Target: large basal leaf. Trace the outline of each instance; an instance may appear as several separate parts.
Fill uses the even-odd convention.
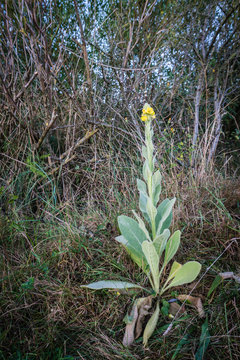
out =
[[[167,199],[163,200],[161,204],[158,206],[157,210],[157,214],[155,219],[156,223],[157,234],[161,234],[165,229],[169,228],[170,225],[172,220],[172,209],[176,199],[175,198],[171,200]]]
[[[160,309],[159,306],[159,301],[157,301],[156,308],[153,314],[149,320],[145,328],[143,336],[143,341],[144,347],[146,347],[149,339],[153,333],[156,327],[158,321]]]
[[[153,242],[154,245],[158,255],[159,255],[160,258],[162,254],[165,249],[167,242],[168,239],[170,235],[170,233],[169,229],[165,229],[162,234],[156,236]]]
[[[142,250],[146,258],[149,265],[153,281],[156,293],[158,293],[159,289],[159,257],[154,246],[152,242],[146,241],[145,240],[142,244]]]
[[[133,219],[129,217],[122,215],[118,217],[118,224],[122,235],[127,241],[127,246],[130,251],[132,251],[141,259],[143,258],[142,247],[142,242],[146,240],[146,236],[142,230],[140,228],[138,223]]]
[[[177,271],[177,272],[171,283],[164,289],[164,291],[172,287],[173,287],[189,283],[195,280],[199,273],[201,269],[201,264],[195,261],[191,261],[186,263]]]
[[[81,285],[81,287],[84,287],[95,290],[106,289],[113,289],[118,290],[122,289],[135,288],[139,288],[143,289],[141,286],[127,282],[122,281],[106,280],[101,280],[103,281],[94,282],[87,285]]]
[[[171,268],[168,278],[166,281],[166,284],[176,276],[177,272],[181,269],[182,265],[179,263],[175,261],[174,261]]]
[[[180,244],[180,239],[181,233],[178,229],[170,238],[168,241],[166,246],[164,260],[163,267],[165,267],[173,257],[176,253],[178,249]]]
[[[117,237],[116,236],[115,240],[122,244],[131,256],[132,255],[133,255],[138,258],[138,259],[141,264],[143,256],[136,251],[135,248],[132,247],[124,237],[124,236],[121,235]]]
[[[156,206],[159,200],[160,195],[161,191],[161,174],[159,170],[158,170],[153,174],[152,181],[152,186],[153,198],[153,202],[154,206]]]
[[[133,261],[147,274],[148,274],[149,270],[148,269],[148,265],[146,260],[145,257],[139,258],[134,252],[130,250],[126,247],[126,250],[127,252],[130,256]]]

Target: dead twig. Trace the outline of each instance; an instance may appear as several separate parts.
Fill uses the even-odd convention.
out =
[[[66,157],[64,161],[61,164],[61,165],[51,170],[52,171],[48,174],[51,175],[52,175],[62,167],[71,161],[75,158],[77,154],[73,154],[70,158],[70,154],[83,143],[95,134],[99,129],[94,129],[96,130],[88,131],[87,132],[83,138],[79,139],[78,140],[73,146],[60,156],[61,161],[65,157]]]
[[[39,149],[42,143],[50,129],[54,123],[56,119],[56,115],[54,110],[53,110],[50,122],[46,124],[46,128],[44,130],[38,142],[35,147],[35,151]]]

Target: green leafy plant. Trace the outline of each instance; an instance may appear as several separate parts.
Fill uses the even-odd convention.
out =
[[[159,302],[162,295],[170,288],[189,283],[193,281],[198,275],[201,269],[201,265],[195,261],[190,261],[182,265],[175,260],[171,267],[170,272],[165,282],[162,283],[161,279],[169,263],[173,258],[179,248],[181,232],[178,230],[171,235],[169,228],[172,220],[172,213],[174,204],[176,199],[165,199],[159,203],[161,191],[161,174],[159,170],[155,170],[156,158],[154,154],[152,120],[156,118],[154,111],[148,104],[144,104],[141,120],[145,122],[145,142],[142,148],[142,154],[144,161],[142,173],[143,175],[143,180],[137,178],[137,186],[139,193],[139,206],[142,216],[133,211],[136,220],[124,215],[118,216],[118,223],[121,234],[115,239],[123,245],[133,260],[144,272],[148,278],[152,288],[152,293],[151,298],[156,298],[155,308],[145,327],[143,335],[143,342],[145,346],[156,327],[160,312]],[[148,316],[152,306],[146,305],[145,298],[141,298],[134,306],[130,318],[127,325],[123,343],[128,346],[134,341],[134,332],[140,334],[143,326],[143,317]],[[113,289],[117,290],[131,288],[143,288],[139,285],[126,282],[106,280],[96,282],[82,286],[92,289]]]
[[[206,318],[206,319],[202,326],[201,330],[201,334],[200,339],[199,346],[195,355],[195,360],[200,360],[204,359],[204,355],[210,342],[210,338],[211,338],[208,327],[208,318]]]

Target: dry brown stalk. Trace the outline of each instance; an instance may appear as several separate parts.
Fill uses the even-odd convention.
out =
[[[56,119],[57,116],[56,115],[54,110],[53,110],[50,122],[48,123],[50,124],[47,123],[45,128],[38,142],[35,147],[35,151],[39,149],[47,134],[54,123]]]
[[[87,132],[83,138],[77,140],[77,141],[73,146],[60,156],[61,161],[65,156],[66,158],[61,165],[51,170],[52,171],[48,174],[50,175],[54,174],[57,171],[63,166],[70,162],[71,161],[75,158],[77,154],[74,154],[70,157],[69,157],[71,153],[72,152],[91,137],[100,129],[94,129],[96,130],[88,131]]]

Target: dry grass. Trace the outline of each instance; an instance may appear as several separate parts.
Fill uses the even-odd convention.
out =
[[[137,207],[137,196],[134,185],[138,167],[132,165],[139,161],[132,156],[128,159],[120,156],[115,159],[100,163],[92,182],[90,169],[85,171],[86,188],[81,193],[81,200],[76,195],[74,201],[62,202],[55,205],[52,197],[42,202],[40,206],[42,210],[30,216],[30,210],[21,198],[9,200],[10,192],[3,196],[8,206],[1,218],[1,270],[3,277],[1,284],[1,328],[5,330],[1,334],[1,359],[93,359],[154,359],[172,359],[176,351],[176,358],[193,359],[199,343],[202,321],[193,309],[188,308],[187,314],[181,321],[176,323],[173,329],[165,339],[162,335],[170,320],[163,315],[148,348],[144,350],[139,342],[130,349],[125,349],[121,344],[124,330],[123,317],[132,304],[132,297],[128,295],[117,296],[112,292],[103,291],[95,292],[81,288],[81,284],[108,278],[138,282],[147,286],[146,280],[114,238],[118,233],[116,218],[121,213],[129,213],[131,209]],[[183,229],[183,240],[176,260],[196,259],[202,263],[204,272],[209,269],[194,291],[194,295],[203,296],[205,310],[208,315],[211,340],[205,359],[220,359],[224,356],[233,359],[238,359],[239,355],[239,286],[232,281],[227,281],[219,287],[209,300],[206,296],[211,284],[217,273],[221,271],[239,271],[239,208],[229,205],[227,194],[232,187],[230,180],[226,182],[220,176],[216,177],[213,172],[204,180],[194,178],[175,168],[168,171],[165,163],[163,186],[164,197],[176,195],[178,199],[174,214],[173,228]],[[179,294],[189,292],[189,288],[178,289]],[[238,239],[228,247],[232,238]]]

